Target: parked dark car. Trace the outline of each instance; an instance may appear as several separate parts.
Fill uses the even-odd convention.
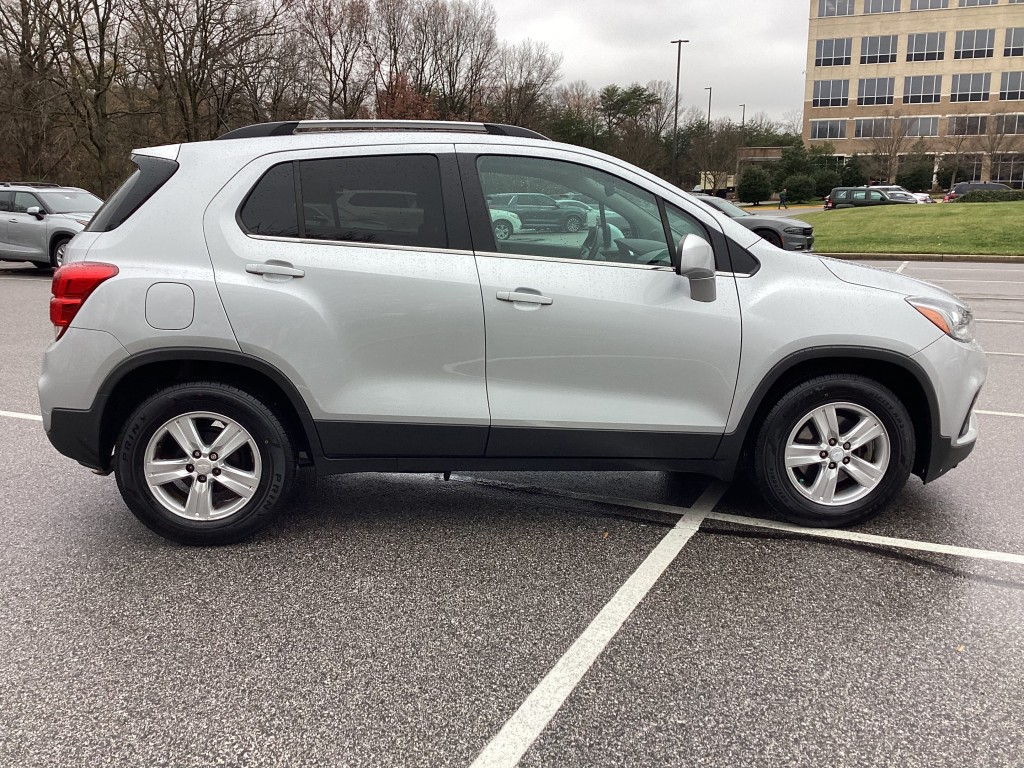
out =
[[[917,204],[917,200],[911,195],[896,197],[884,191],[862,187],[838,187],[833,189],[826,199],[824,206],[825,210],[858,207],[899,204]]]
[[[814,240],[812,227],[801,221],[795,219],[752,214],[727,201],[715,196],[695,194],[696,199],[717,211],[723,213],[760,236],[776,247],[794,251],[808,251],[812,248]]]
[[[497,193],[487,196],[487,206],[518,214],[524,228],[557,230],[571,233],[578,232],[585,227],[587,219],[586,213],[571,207],[560,205],[557,200],[545,194],[533,193]]]
[[[943,197],[943,202],[950,202],[970,192],[977,191],[1012,191],[1011,187],[1003,183],[987,182],[959,182]]]

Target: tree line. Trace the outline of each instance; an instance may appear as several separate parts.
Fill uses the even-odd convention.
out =
[[[599,149],[682,183],[694,183],[702,169],[735,165],[735,149],[744,144],[775,145],[799,141],[798,121],[784,128],[760,113],[741,127],[725,120],[710,124],[696,107],[681,115],[676,162],[672,162],[673,95],[667,81],[595,88],[584,82],[561,83],[562,54],[537,41],[504,42],[497,36],[497,13],[487,0],[0,0],[0,174],[0,178],[78,184],[106,197],[129,170],[128,154],[133,147],[210,139],[241,125],[267,121],[322,118],[482,120],[528,126],[557,139]]]

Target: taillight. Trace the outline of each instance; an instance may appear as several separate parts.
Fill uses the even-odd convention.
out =
[[[50,319],[56,330],[56,339],[60,337],[71,323],[78,311],[92,292],[103,282],[118,274],[118,268],[110,264],[94,262],[77,262],[60,267],[54,274],[52,282],[50,306]]]

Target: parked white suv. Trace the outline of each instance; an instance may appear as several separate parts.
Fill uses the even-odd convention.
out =
[[[54,275],[51,317],[59,335],[46,354],[39,389],[46,434],[59,450],[100,473],[115,472],[122,496],[142,522],[168,538],[191,543],[229,543],[253,534],[284,504],[298,465],[313,465],[320,474],[371,471],[438,472],[453,470],[676,470],[732,478],[741,462],[748,463],[766,500],[787,519],[811,525],[845,525],[881,511],[914,472],[928,483],[968,456],[978,435],[972,409],[988,369],[967,307],[948,292],[901,275],[779,249],[664,181],[608,155],[552,142],[521,128],[488,124],[342,121],[262,124],[231,132],[221,140],[136,150],[137,172],[114,194],[67,250],[67,264]],[[564,199],[577,195],[596,201],[599,223],[579,233],[554,232],[502,239],[494,237],[488,194],[538,188]],[[401,216],[355,213],[352,190],[403,202]],[[629,236],[607,223],[605,204],[629,221]]]
[[[62,264],[67,243],[86,226],[94,212],[101,206],[102,200],[83,189],[47,183],[0,182],[0,261],[29,261],[38,267],[58,267]]]

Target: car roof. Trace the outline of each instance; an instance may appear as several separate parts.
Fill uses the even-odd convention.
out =
[[[9,191],[69,191],[86,192],[87,190],[79,187],[65,186],[52,183],[38,182],[12,182],[0,181],[0,192]]]

